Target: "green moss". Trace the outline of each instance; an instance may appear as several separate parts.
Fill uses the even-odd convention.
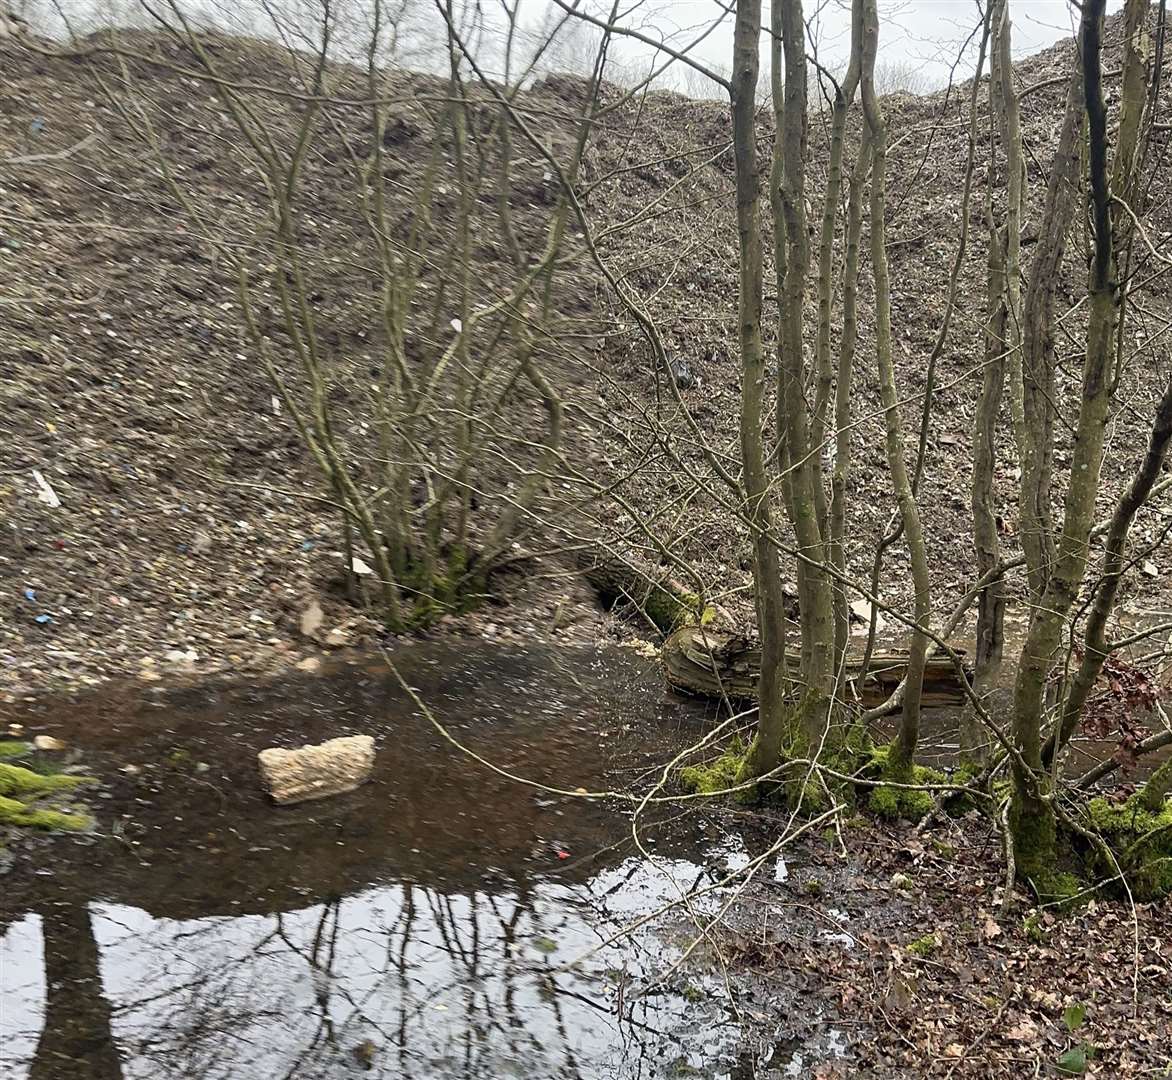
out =
[[[82,831],[90,827],[91,821],[89,817],[83,814],[71,813],[33,806],[12,798],[0,796],[0,826],[35,828],[49,830]]]
[[[669,634],[683,626],[694,624],[698,621],[705,626],[704,617],[710,609],[704,607],[699,596],[691,592],[676,592],[657,584],[651,588],[642,606],[645,613],[658,629],[665,634]],[[708,621],[715,617],[714,610]]]
[[[22,767],[0,763],[0,827],[17,827],[75,831],[87,829],[91,823],[87,816],[33,805],[37,800],[72,790],[86,781],[85,778],[60,775],[43,775]]]
[[[1027,940],[1032,943],[1039,944],[1044,940],[1045,936],[1044,926],[1040,914],[1035,911],[1026,916],[1023,920],[1023,932]]]
[[[1162,809],[1155,813],[1144,808],[1139,795],[1134,795],[1126,801],[1113,803],[1104,798],[1095,798],[1086,806],[1089,823],[1103,838],[1114,852],[1120,867],[1127,875],[1128,886],[1136,900],[1154,900],[1172,893],[1172,800],[1166,800]],[[1086,855],[1089,867],[1096,876],[1109,877],[1118,872],[1099,851],[1091,850]]]
[[[733,738],[718,757],[707,763],[685,767],[679,771],[680,781],[685,791],[707,795],[712,795],[726,791],[739,783],[747,756],[747,749],[739,738]]]
[[[979,798],[965,792],[957,792],[948,796],[944,803],[944,809],[951,817],[959,817],[973,809],[987,810],[990,804],[987,800]],[[952,771],[948,781],[962,787],[972,785],[979,777],[982,771],[979,767],[966,763],[960,763]]]
[[[939,941],[934,933],[929,933],[915,940],[907,945],[907,951],[914,956],[924,959],[934,956],[939,948]]]
[[[30,798],[73,789],[84,782],[82,778],[59,775],[45,776],[22,767],[0,763],[0,796],[7,796],[15,798]]]
[[[399,581],[401,592],[411,600],[410,609],[403,619],[404,625],[411,629],[425,629],[446,615],[465,613],[478,607],[488,593],[488,577],[492,569],[479,563],[466,547],[451,545],[438,562],[414,556],[410,557]]]
[[[883,818],[894,819],[900,817],[900,809],[899,790],[886,785],[882,785],[872,789],[867,805],[872,812]]]
[[[32,748],[30,744],[20,741],[0,740],[0,760],[5,760],[25,757],[31,752]]]
[[[681,992],[681,995],[687,1002],[695,1004],[705,1000],[706,996],[705,992],[699,987],[692,983],[688,983]]]
[[[1029,880],[1040,902],[1050,906],[1055,906],[1064,911],[1070,910],[1089,898],[1087,883],[1075,874],[1065,871],[1053,869],[1036,874]]]
[[[823,891],[823,884],[820,878],[811,878],[804,881],[803,888],[806,893],[812,896],[820,895]]]
[[[943,773],[930,768],[916,765],[909,768],[898,769],[891,763],[891,746],[871,747],[862,774],[865,778],[885,778],[893,783],[872,787],[867,802],[868,808],[877,815],[890,820],[901,818],[918,821],[930,812],[934,804],[934,794],[930,791],[893,786],[897,784],[940,784],[949,782]]]

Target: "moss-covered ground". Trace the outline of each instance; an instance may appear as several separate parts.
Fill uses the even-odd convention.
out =
[[[90,827],[91,819],[83,813],[63,810],[53,804],[55,798],[72,791],[85,782],[85,778],[58,774],[47,774],[11,762],[25,759],[29,754],[28,744],[4,742],[0,744],[0,828],[31,828],[49,830],[80,831]]]

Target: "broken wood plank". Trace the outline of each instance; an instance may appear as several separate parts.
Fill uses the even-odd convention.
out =
[[[756,643],[742,637],[699,627],[685,627],[672,634],[663,647],[663,660],[667,680],[674,689],[688,694],[718,698],[725,694],[732,700],[754,701],[761,665],[760,650]],[[907,665],[907,652],[898,648],[873,652],[865,678],[861,671],[862,655],[848,656],[846,662],[846,679],[852,691],[866,708],[883,703],[905,677]],[[924,681],[923,704],[927,706],[957,705],[967,700],[963,685],[950,657],[938,656],[928,658]],[[797,675],[795,658],[793,675]],[[965,650],[956,649],[963,656]],[[966,675],[971,676],[966,664]]]

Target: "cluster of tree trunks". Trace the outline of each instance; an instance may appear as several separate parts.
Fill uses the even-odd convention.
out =
[[[667,680],[674,689],[690,694],[742,701],[755,700],[761,672],[761,651],[757,644],[743,637],[697,627],[684,627],[672,634],[663,647],[663,661]],[[846,655],[842,693],[866,707],[874,707],[885,702],[906,675],[909,656],[907,650],[873,651],[864,673],[861,655]],[[967,700],[962,683],[951,658],[942,656],[928,658],[925,667],[922,703],[926,706],[958,705]],[[795,679],[799,677],[799,656],[786,657],[786,675]]]

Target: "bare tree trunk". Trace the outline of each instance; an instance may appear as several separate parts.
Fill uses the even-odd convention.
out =
[[[1063,525],[1055,557],[1038,604],[1034,607],[1027,639],[1022,650],[1015,687],[1014,741],[1020,756],[1013,760],[1014,794],[1010,820],[1018,872],[1043,892],[1055,866],[1056,816],[1050,801],[1050,780],[1043,764],[1041,736],[1046,683],[1067,617],[1077,597],[1085,572],[1099,478],[1110,393],[1110,370],[1116,312],[1116,297],[1107,159],[1107,121],[1101,83],[1101,28],[1105,0],[1088,0],[1084,5],[1080,32],[1083,78],[1073,77],[1072,85],[1082,83],[1085,103],[1094,246],[1089,286],[1090,309],[1079,412],[1072,453],[1071,478],[1065,495]],[[1049,471],[1039,467],[1050,448],[1038,446],[1036,439],[1041,426],[1034,420],[1035,437],[1032,468],[1035,480]],[[1052,381],[1052,374],[1027,368],[1027,388],[1031,377]],[[1028,490],[1023,468],[1023,496],[1037,500],[1041,489]],[[1053,216],[1047,220],[1050,243],[1055,241]],[[1033,353],[1034,362],[1047,356],[1047,349]],[[1063,141],[1071,126],[1068,122],[1063,129]],[[1051,176],[1062,170],[1060,161]],[[1027,321],[1027,333],[1036,329]],[[1037,555],[1037,535],[1032,543]],[[1032,573],[1042,564],[1031,564]]]
[[[745,766],[750,775],[762,775],[779,764],[787,731],[782,690],[784,615],[778,552],[769,535],[772,528],[771,497],[766,467],[762,431],[762,409],[765,369],[761,329],[762,307],[762,259],[755,123],[755,96],[759,70],[760,0],[741,0],[736,12],[731,100],[736,178],[736,210],[740,251],[739,330],[742,376],[740,435],[748,515],[752,530],[758,628],[762,650],[762,677],[759,687],[757,734]]]
[[[974,417],[971,503],[976,564],[978,579],[992,573],[1000,562],[1000,553],[993,483],[996,463],[996,425],[1005,383],[1008,315],[1005,283],[1007,234],[995,226],[991,196],[988,204],[989,238],[985,360],[981,388]],[[974,690],[983,694],[995,684],[1002,663],[1006,598],[1003,577],[998,573],[990,578],[978,597],[974,666]],[[961,756],[966,761],[978,763],[984,759],[987,740],[970,707],[964,711],[961,727]]]
[[[1054,298],[1077,198],[1083,104],[1083,68],[1077,65],[1070,84],[1058,145],[1050,171],[1041,228],[1024,299],[1021,355],[1022,383],[1021,477],[1019,507],[1019,533],[1026,560],[1030,600],[1036,605],[1044,591],[1055,552],[1050,505],[1051,469],[1054,432]],[[1080,33],[1080,53],[1086,48]]]
[[[928,640],[926,632],[931,616],[930,583],[926,549],[916,500],[906,462],[904,433],[899,409],[892,355],[890,292],[885,235],[885,180],[887,140],[885,122],[874,87],[874,66],[878,43],[878,16],[876,0],[864,0],[864,28],[862,98],[873,147],[870,235],[876,309],[876,346],[881,399],[885,415],[887,459],[911,558],[915,597],[914,611],[917,627],[911,638],[902,717],[890,760],[895,775],[910,773],[918,741],[921,699]]]
[[[1021,140],[1016,89],[1012,80],[1008,0],[999,0],[991,10],[990,91],[991,112],[999,118],[1000,140],[1006,164],[1007,207],[1005,225],[999,229],[993,207],[997,156],[990,152],[986,205],[988,247],[984,369],[974,418],[971,499],[974,544],[978,579],[989,578],[978,597],[974,666],[974,688],[983,695],[997,682],[1003,658],[1006,595],[1003,576],[996,571],[1001,559],[993,481],[996,468],[996,429],[1010,356],[1014,356],[1020,376],[1020,359],[1015,348],[1020,339],[1020,207],[1023,180]],[[984,761],[988,738],[970,707],[962,715],[960,738],[961,759],[978,764]],[[1018,409],[1011,409],[1017,433]]]
[[[1146,500],[1160,473],[1172,438],[1172,382],[1170,382],[1159,403],[1147,450],[1138,472],[1116,505],[1107,536],[1103,567],[1085,630],[1083,657],[1073,678],[1064,703],[1060,727],[1048,739],[1043,751],[1043,765],[1049,767],[1056,753],[1063,748],[1075,732],[1087,699],[1111,650],[1106,638],[1106,626],[1114,607],[1120,582],[1127,567],[1126,550],[1129,531],[1135,516]]]
[[[845,569],[842,540],[845,527],[845,484],[849,458],[850,373],[857,327],[853,276],[857,278],[858,235],[856,229],[853,258],[851,248],[852,211],[861,223],[861,206],[849,205],[844,291],[843,340],[839,360],[839,389],[834,398],[835,444],[834,466],[830,510],[826,510],[822,468],[827,416],[835,374],[831,357],[832,298],[834,290],[833,249],[842,180],[846,119],[858,85],[861,63],[862,15],[860,4],[853,4],[851,46],[847,70],[840,85],[836,85],[831,125],[829,168],[823,201],[818,270],[818,328],[815,365],[817,384],[811,433],[816,494],[822,504],[819,520],[823,533],[829,536],[828,555],[831,566],[843,573]],[[834,618],[835,671],[843,664],[849,631],[849,609],[846,589],[838,578],[831,583]],[[847,289],[850,293],[849,328],[845,296]],[[855,195],[852,176],[851,197]],[[835,517],[840,527],[835,531]],[[844,371],[843,356],[847,358]]]
[[[865,186],[871,163],[871,142],[865,124],[849,187],[845,263],[843,274],[843,299],[842,322],[835,390],[835,452],[829,516],[830,541],[828,554],[831,567],[845,575],[846,486],[850,468],[851,450],[850,414],[853,368],[857,339],[857,294]],[[835,670],[840,670],[846,652],[849,635],[849,608],[845,591],[837,581],[834,587],[835,617]]]
[[[1125,553],[1130,526],[1161,472],[1172,436],[1172,384],[1168,385],[1159,403],[1145,456],[1127,491],[1118,500],[1108,529],[1102,573],[1086,625],[1083,656],[1063,703],[1060,723],[1047,740],[1043,750],[1043,763],[1047,768],[1076,731],[1082,711],[1110,650],[1106,637],[1106,624],[1112,612],[1122,576],[1127,567]],[[1148,5],[1146,0],[1129,0],[1126,9],[1124,88],[1109,192],[1121,192],[1134,212],[1140,210],[1134,194],[1144,150],[1142,131],[1147,98],[1145,28]],[[1114,246],[1107,257],[1114,260],[1120,237],[1126,243],[1133,234],[1132,219],[1112,203],[1107,226]],[[1111,261],[1109,286],[1114,300],[1113,333],[1120,326],[1128,284],[1115,262]],[[1100,225],[1096,217],[1096,274],[1100,255],[1097,231]]]
[[[771,5],[774,72],[779,61],[778,41],[784,54],[784,97],[780,96],[781,80],[773,76],[776,137],[780,144],[780,168],[771,175],[771,200],[775,217],[775,255],[779,276],[779,335],[778,433],[784,442],[790,513],[799,551],[798,573],[805,695],[800,711],[802,734],[809,746],[818,746],[824,735],[834,687],[834,620],[830,580],[825,568],[826,548],[822,526],[826,516],[819,471],[814,467],[822,448],[811,444],[810,419],[806,401],[803,332],[805,292],[809,263],[809,245],[805,205],[805,153],[807,122],[807,84],[802,0],[777,0]]]

